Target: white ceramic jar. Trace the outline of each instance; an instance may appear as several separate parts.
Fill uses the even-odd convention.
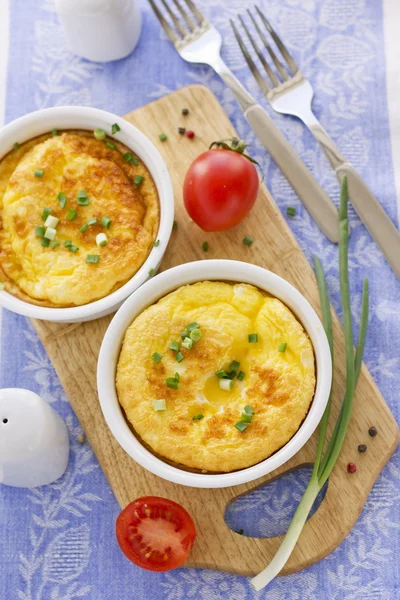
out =
[[[55,0],[57,10],[60,22],[64,30],[67,42],[72,52],[86,59],[97,62],[107,62],[117,60],[125,57],[133,51],[139,39],[141,28],[141,14],[138,0]]]

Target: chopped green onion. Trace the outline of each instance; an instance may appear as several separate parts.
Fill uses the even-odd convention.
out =
[[[156,412],[161,411],[165,411],[166,409],[166,403],[165,399],[161,399],[157,400],[154,400],[153,403],[153,407]]]
[[[116,123],[115,123],[112,125],[111,132],[113,136],[115,134],[121,130],[120,126]]]
[[[53,209],[48,208],[44,208],[42,213],[41,218],[44,221],[46,221],[49,215],[51,214],[52,210]]]
[[[89,264],[95,264],[99,263],[100,257],[99,255],[86,255],[86,263]]]
[[[178,223],[175,219],[173,222],[173,228],[175,231],[178,227]]]
[[[244,371],[240,371],[238,375],[237,374],[237,378],[239,381],[243,381],[244,377],[245,377],[245,373]]]
[[[219,378],[226,378],[227,376],[227,372],[224,370],[222,369],[220,370],[216,372],[215,371],[215,375]]]
[[[110,228],[112,221],[111,219],[105,216],[101,218],[101,225],[107,228],[108,229]]]
[[[234,383],[232,379],[228,379],[222,378],[224,379],[219,379],[219,386],[222,390],[229,391],[233,389]]]
[[[87,223],[88,226],[91,226],[97,223],[97,218],[92,218],[88,220]]]
[[[174,389],[178,389],[178,380],[174,377],[170,377],[166,379],[166,383],[167,387]]]
[[[183,354],[180,351],[176,353],[176,359],[178,363],[182,362],[182,361],[184,358]]]
[[[190,331],[190,339],[195,342],[199,341],[202,335],[200,329],[192,329],[194,330]]]
[[[200,420],[204,418],[204,415],[202,414],[198,414],[192,417],[192,419],[193,421]]]
[[[258,341],[258,335],[257,333],[253,333],[248,335],[248,342],[251,343],[257,343]]]
[[[108,239],[106,234],[102,232],[102,233],[97,234],[96,238],[96,242],[97,246],[101,247],[105,246],[108,242]]]
[[[36,169],[34,173],[35,177],[42,178],[44,174],[44,170],[40,169]]]
[[[77,196],[77,198],[82,199],[89,197],[87,196],[87,192],[84,190],[79,190]]]
[[[151,359],[158,365],[163,357],[164,356],[160,353],[156,352],[155,351],[151,357]]]
[[[72,241],[70,240],[65,240],[64,245],[65,247],[70,248],[68,247],[72,246]]]
[[[193,322],[188,325],[187,324],[187,329],[189,332],[195,329],[199,329],[200,327],[200,326],[197,322]]]
[[[89,226],[87,222],[86,224],[82,225],[82,227],[78,230],[82,233],[83,233],[87,230]]]
[[[175,378],[179,383],[180,379],[180,376],[178,372],[176,372],[175,374]]]
[[[296,208],[294,207],[287,207],[286,214],[289,216],[294,217],[296,214]]]
[[[150,268],[148,272],[149,276],[152,277],[155,275],[155,270],[154,268]]]
[[[54,137],[58,136],[59,134],[58,130],[57,129],[53,129],[51,133],[51,136]]]
[[[48,247],[50,244],[50,239],[43,237],[41,243],[42,246],[44,247]]]
[[[202,248],[204,252],[208,252],[209,248],[209,243],[206,241],[204,241],[202,245]]]
[[[125,152],[127,153],[124,153],[123,157],[126,162],[133,164],[136,166],[140,165],[139,164],[139,162],[136,157],[129,152]]]
[[[161,133],[160,135],[159,133],[159,137],[160,141],[164,142],[165,141],[168,139],[166,134],[165,133]]]
[[[59,203],[61,209],[64,209],[67,203],[67,197],[64,192],[60,192],[57,197],[57,199]]]
[[[46,238],[50,240],[54,240],[56,236],[56,229],[49,227],[47,227],[44,236],[44,238]]]
[[[20,143],[16,142],[13,144],[13,148],[16,152],[20,147]]]
[[[241,421],[247,423],[251,423],[252,421],[253,416],[254,415],[243,412],[241,417]]]
[[[116,150],[114,149],[116,149],[116,145],[114,143],[107,141],[105,141],[105,145],[110,149]]]
[[[186,348],[187,349],[191,349],[193,345],[193,339],[192,341],[189,337],[185,337],[182,342],[182,346]]]
[[[160,243],[160,240],[156,240],[153,245],[154,247],[158,247]]]
[[[176,352],[178,352],[180,348],[180,346],[179,342],[175,341],[171,341],[170,345],[170,349]]]
[[[45,227],[56,228],[58,224],[59,220],[58,218],[53,216],[54,215],[49,215],[44,223]]]
[[[89,198],[87,197],[83,198],[78,198],[77,200],[77,204],[80,206],[88,206],[90,203]]]
[[[51,240],[50,247],[53,249],[58,248],[56,247],[60,246],[60,242],[56,241],[58,240],[53,240],[52,242]]]
[[[41,226],[36,226],[35,229],[35,236],[38,237],[44,237],[45,231],[45,227]]]
[[[253,244],[254,240],[249,236],[245,236],[242,241],[243,244],[249,247]]]
[[[186,337],[190,336],[189,335],[189,332],[187,330],[183,330],[185,331],[180,332],[180,336],[183,341]]]
[[[278,351],[282,353],[284,353],[287,347],[287,343],[286,343],[283,342],[279,344]]]
[[[78,214],[76,210],[74,208],[70,208],[66,216],[67,220],[71,221],[75,220]]]
[[[248,424],[242,421],[240,421],[235,424],[235,428],[239,430],[242,434],[248,427]]]
[[[72,244],[68,246],[68,250],[73,253],[76,253],[79,249],[80,248],[75,245]]]
[[[252,407],[250,406],[252,405],[246,405],[244,408],[244,412],[251,415],[255,414],[255,413]]]
[[[136,185],[140,185],[144,181],[144,177],[141,175],[136,175],[133,180],[134,184]]]
[[[103,129],[99,128],[98,128],[94,130],[94,137],[99,141],[104,141],[106,138],[106,133]]]
[[[235,360],[233,360],[229,368],[229,370],[234,372],[236,373],[238,371],[240,364],[241,363]]]

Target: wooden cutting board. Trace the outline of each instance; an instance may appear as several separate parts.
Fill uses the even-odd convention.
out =
[[[217,569],[238,574],[252,575],[258,572],[270,561],[282,539],[278,537],[263,539],[248,538],[233,532],[225,524],[224,515],[227,505],[239,496],[258,486],[302,465],[313,462],[316,445],[315,434],[298,454],[279,470],[252,483],[224,489],[195,489],[172,484],[146,471],[125,453],[112,436],[101,414],[96,388],[96,363],[100,345],[110,319],[106,317],[97,321],[69,325],[35,321],[34,325],[54,365],[61,382],[94,451],[121,506],[142,495],[158,495],[172,499],[183,505],[194,518],[198,535],[192,554],[185,566]],[[193,85],[165,97],[130,114],[125,117],[150,137],[158,147],[170,171],[174,187],[178,228],[174,231],[162,266],[163,270],[184,262],[212,258],[226,258],[237,259],[260,265],[275,272],[296,286],[319,312],[318,294],[313,271],[264,185],[250,217],[230,232],[206,234],[189,220],[182,203],[182,185],[185,173],[191,161],[213,141],[234,135],[233,128],[217,99],[206,87]],[[330,478],[327,493],[320,507],[307,523],[296,548],[282,573],[291,573],[304,568],[323,558],[337,547],[352,528],[378,475],[398,444],[399,434],[396,422],[364,365],[359,380],[350,427],[340,458]],[[334,314],[335,352],[336,365],[332,416],[336,417],[344,392],[344,346],[340,323]],[[192,141],[178,134],[179,125],[196,131],[196,138]],[[250,249],[242,244],[242,238],[249,233],[255,240]],[[350,476],[345,468],[349,461],[357,463],[358,471]],[[378,429],[378,435],[372,439],[367,432],[372,424]],[[359,454],[356,447],[365,442],[369,450],[364,454]],[[157,137],[162,131],[168,135],[168,141],[161,143]],[[205,255],[201,245],[207,239],[210,251]],[[189,108],[191,114],[185,118],[180,114],[183,107]]]

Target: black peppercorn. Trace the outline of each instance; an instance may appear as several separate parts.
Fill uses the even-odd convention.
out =
[[[185,109],[182,109],[182,115],[187,116],[189,114],[189,110],[187,108],[183,108]]]
[[[182,127],[179,127],[178,130],[179,134],[184,135],[186,131],[186,129]]]
[[[358,451],[361,453],[365,453],[367,449],[367,446],[364,444],[360,444],[358,447]]]
[[[377,434],[378,433],[376,427],[373,426],[369,428],[368,432],[371,437],[375,437]]]

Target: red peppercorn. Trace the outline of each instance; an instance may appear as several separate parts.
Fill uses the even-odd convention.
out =
[[[353,463],[348,463],[347,468],[347,472],[350,473],[355,473],[357,470],[357,466]]]
[[[188,130],[190,131],[186,131],[186,137],[190,138],[188,139],[192,139],[196,136],[195,135],[194,131]]]

